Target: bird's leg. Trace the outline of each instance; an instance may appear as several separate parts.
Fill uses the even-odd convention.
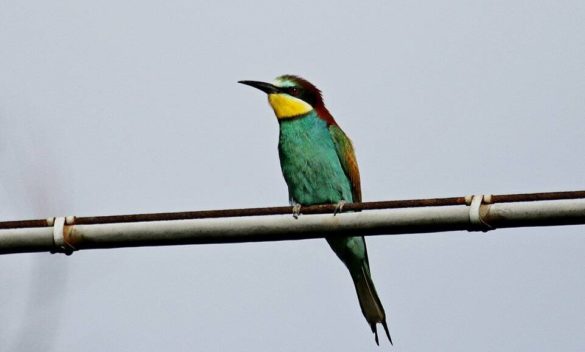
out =
[[[294,218],[297,219],[301,213],[301,204],[297,203],[294,203],[292,209],[292,213]]]
[[[337,203],[335,208],[334,211],[334,216],[338,214],[336,213],[341,213],[346,202],[345,200],[342,200]]]

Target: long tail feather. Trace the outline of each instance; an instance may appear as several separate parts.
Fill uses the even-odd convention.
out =
[[[362,266],[361,272],[356,273],[352,273],[352,275],[361,309],[364,316],[370,325],[375,337],[375,341],[379,346],[379,341],[376,327],[378,323],[382,324],[385,332],[391,344],[393,344],[387,324],[384,310],[368,271],[365,266]]]
[[[386,320],[383,320],[381,323],[385,331],[387,337],[391,345],[393,345],[393,343],[390,335],[388,326]]]

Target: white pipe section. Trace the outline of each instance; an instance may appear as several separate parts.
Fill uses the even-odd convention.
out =
[[[290,215],[259,216],[120,223],[85,225],[65,225],[63,237],[54,237],[65,240],[66,247],[54,239],[53,227],[0,230],[0,253],[36,252],[41,251],[63,251],[68,248],[82,249],[191,244],[294,240],[332,236],[422,233],[463,230],[480,231],[507,227],[585,224],[585,199],[483,204],[478,207],[458,206],[424,207],[374,210],[337,214],[301,215],[297,220]],[[481,221],[476,220],[478,211]]]
[[[51,251],[54,249],[53,232],[53,227],[44,227],[42,228],[28,228],[16,229],[0,230],[0,253],[36,252],[41,251]]]
[[[450,228],[465,229],[470,220],[466,206],[454,206],[456,207],[415,208],[376,210],[356,213],[307,215],[294,219],[292,215],[259,216],[148,222],[75,226],[72,233],[73,237],[79,236],[83,237],[83,242],[100,247],[132,242],[137,243],[148,241],[161,242],[212,243],[283,240],[317,238],[331,235],[427,232],[441,225],[449,224]]]
[[[502,222],[504,226],[496,226],[500,227],[539,226],[568,225],[573,224],[585,224],[585,199],[575,199],[573,200],[539,201],[531,202],[505,203],[498,203],[488,206],[487,217],[488,223],[493,223],[497,224]]]

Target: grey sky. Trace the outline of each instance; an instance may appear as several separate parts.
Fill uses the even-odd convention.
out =
[[[200,2],[192,1],[1,1],[0,8],[0,219],[17,219],[65,215],[92,215],[282,205],[288,202],[277,158],[277,122],[261,93],[235,83],[239,79],[271,80],[282,73],[300,74],[322,88],[328,107],[356,145],[365,200],[378,200],[456,196],[477,193],[510,193],[583,189],[585,168],[580,158],[585,148],[585,2],[579,1],[442,1],[342,3],[311,1]],[[45,254],[0,256],[0,351],[356,351],[391,350],[387,345],[377,348],[361,314],[349,274],[322,239],[296,242],[86,251],[68,257]],[[585,234],[582,226],[501,230],[487,234],[453,233],[368,238],[373,277],[387,312],[396,351],[581,351],[585,349]]]

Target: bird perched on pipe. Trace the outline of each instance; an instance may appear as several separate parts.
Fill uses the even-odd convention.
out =
[[[278,148],[282,172],[288,188],[290,201],[293,206],[293,216],[298,217],[301,205],[336,204],[340,212],[345,202],[361,202],[361,190],[359,170],[352,143],[325,106],[321,92],[315,85],[300,77],[292,75],[279,76],[273,83],[243,80],[238,82],[258,89],[267,94],[269,103],[273,110],[279,123],[280,131]],[[363,236],[357,236],[327,238],[328,243],[350,272],[353,280],[362,312],[375,336],[375,340],[378,345],[377,323],[381,324],[392,345],[384,309],[372,281],[365,240]]]

